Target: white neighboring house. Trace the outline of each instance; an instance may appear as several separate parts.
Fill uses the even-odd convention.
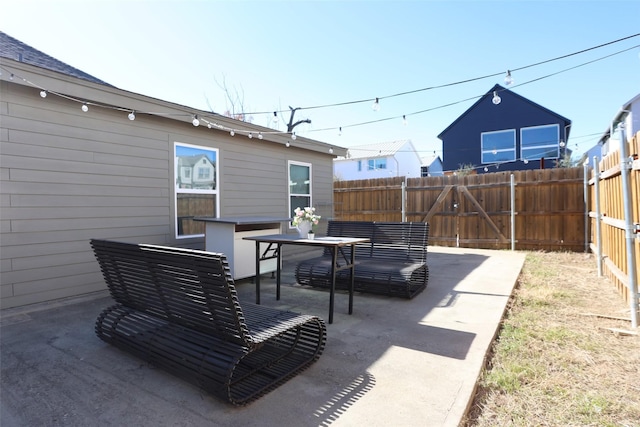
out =
[[[620,145],[620,134],[618,130],[618,125],[624,123],[626,137],[629,142],[636,133],[640,131],[640,93],[623,105],[610,122],[609,127],[604,133],[597,145],[602,145],[602,157],[619,149]]]
[[[333,160],[335,179],[347,181],[365,179],[394,177],[398,176],[409,177],[420,177],[421,165],[421,160],[410,139],[357,146],[348,148],[346,156],[337,158]]]
[[[421,170],[421,177],[440,176],[444,176],[443,165],[441,158],[437,154],[434,154],[421,158],[422,163]]]
[[[177,167],[176,180],[177,188],[188,189],[211,189],[215,188],[215,166],[205,154],[193,156],[183,156],[177,157],[175,162]]]

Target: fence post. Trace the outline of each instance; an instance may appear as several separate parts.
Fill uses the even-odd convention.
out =
[[[584,170],[584,193],[583,197],[584,201],[585,216],[584,237],[585,253],[588,253],[589,247],[589,217],[588,194],[588,162],[585,162],[583,166]]]
[[[515,236],[515,178],[513,173],[510,176],[511,210],[511,250],[514,251],[515,249],[515,241],[516,243]]]
[[[603,277],[603,267],[602,263],[603,259],[602,255],[603,251],[602,244],[602,226],[601,221],[602,217],[601,213],[600,184],[600,174],[598,156],[593,156],[594,172],[594,193],[596,209],[595,215],[596,221],[596,253],[597,261],[598,277]]]
[[[619,124],[620,136],[620,143],[621,171],[624,214],[628,273],[628,288],[630,295],[630,301],[632,328],[638,328],[638,293],[636,277],[636,266],[634,250],[634,227],[632,215],[632,207],[631,203],[632,197],[632,192],[630,182],[630,174],[632,159],[628,156],[627,149],[627,142],[624,124]]]
[[[401,212],[401,218],[402,222],[406,222],[406,177],[404,177],[404,178],[401,185],[401,205],[402,203]]]

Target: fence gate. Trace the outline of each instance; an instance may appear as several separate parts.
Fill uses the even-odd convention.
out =
[[[335,217],[342,220],[393,221],[402,221],[404,211],[405,221],[430,222],[430,244],[444,246],[496,249],[510,249],[512,232],[511,193],[511,175],[515,175],[515,218],[513,227],[517,250],[560,250],[583,251],[585,244],[584,168],[555,168],[543,170],[508,171],[477,175],[412,178],[397,177],[386,179],[334,182]],[[402,197],[403,182],[405,187],[406,195]]]

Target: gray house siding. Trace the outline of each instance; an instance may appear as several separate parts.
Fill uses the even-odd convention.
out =
[[[328,152],[329,145],[299,137],[289,149],[284,146],[285,136],[273,136],[270,141],[238,135],[232,137],[226,132],[192,126],[189,119],[179,120],[137,113],[135,121],[128,121],[126,111],[90,106],[88,113],[82,112],[78,102],[53,95],[41,98],[38,89],[19,82],[7,81],[4,69],[0,84],[0,191],[0,307],[7,308],[91,293],[106,288],[89,245],[91,237],[197,248],[204,248],[203,237],[175,239],[174,143],[178,142],[219,149],[220,172],[220,215],[260,215],[287,216],[287,160],[311,162],[313,175],[313,200],[332,201],[332,156]],[[2,63],[42,86],[73,97],[106,105],[126,105],[144,111],[186,108],[12,61]],[[296,143],[307,149],[295,148]],[[338,155],[343,149],[334,148]]]

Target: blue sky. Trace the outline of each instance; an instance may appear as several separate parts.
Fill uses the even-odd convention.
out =
[[[344,147],[410,138],[420,155],[442,154],[438,135],[496,83],[504,85],[502,75],[432,90],[419,90],[505,72],[577,52],[640,33],[640,1],[521,1],[517,0],[489,1],[348,1],[144,1],[98,0],[66,1],[1,0],[0,29],[27,44],[122,89],[200,109],[222,113],[229,107],[219,83],[224,81],[229,89],[239,92],[248,111],[268,114],[252,114],[253,123],[285,131],[283,120],[274,126],[271,111],[299,107],[303,108],[382,98],[379,111],[373,111],[369,101],[334,107],[302,109],[296,113],[296,119],[309,118],[313,123],[296,127],[297,134]],[[640,36],[570,57],[514,72],[511,90],[573,121],[569,146],[578,155],[594,146],[622,105],[640,93]],[[418,90],[412,95],[388,96]],[[402,124],[404,114],[409,124]]]

